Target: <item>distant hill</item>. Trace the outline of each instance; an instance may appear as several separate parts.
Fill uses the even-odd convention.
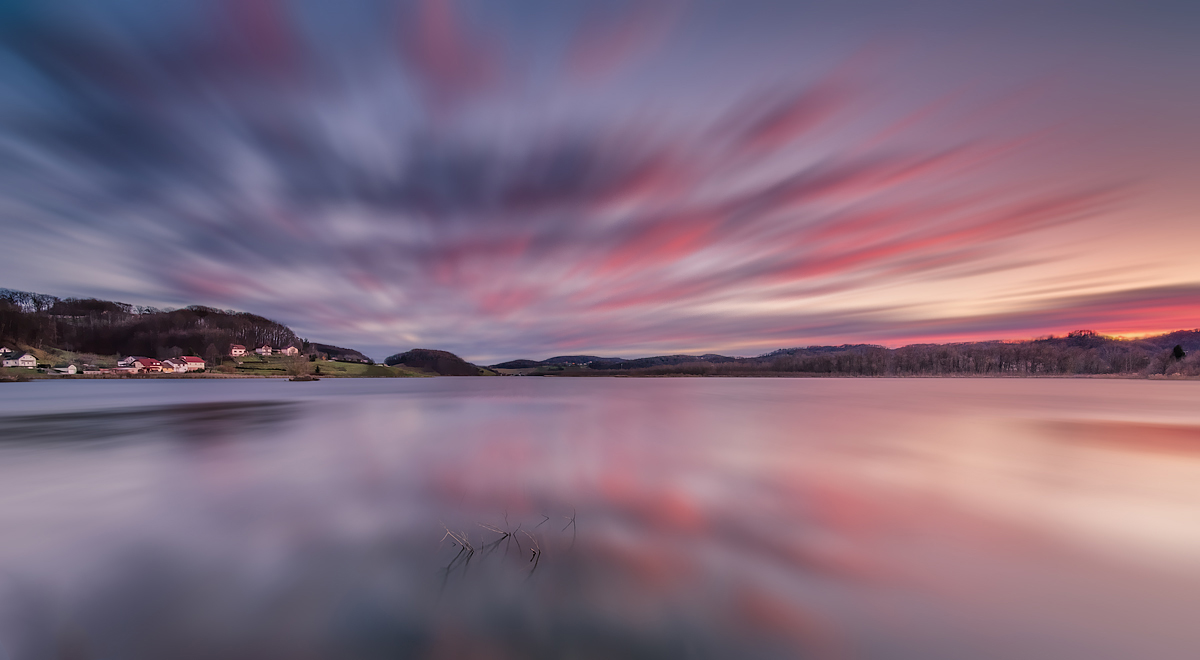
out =
[[[520,359],[493,365],[489,365],[494,369],[520,369],[535,368],[543,365],[543,362],[525,359]]]
[[[619,370],[632,370],[663,366],[698,363],[719,363],[735,361],[739,358],[710,354],[700,356],[682,355],[659,356],[633,359],[611,357],[583,356],[559,356],[540,361],[520,359],[494,365],[491,368],[512,370],[575,366],[604,371]]]
[[[276,348],[290,346],[303,347],[303,342],[286,326],[258,315],[199,306],[173,310],[164,310],[95,299],[61,299],[48,295],[0,289],[0,341],[10,344],[100,354],[142,355],[162,359],[169,356],[190,354],[199,356],[228,354],[230,344],[240,344],[250,348],[266,344]]]
[[[609,358],[594,356],[578,355],[576,356],[559,356],[540,361],[522,359],[491,365],[495,369],[527,369],[548,366],[589,366],[595,364],[607,364],[624,362],[623,358]]]
[[[783,356],[794,355],[800,352],[808,354],[833,353],[879,348],[877,345],[857,344],[846,344],[835,346],[811,346],[803,348],[788,348],[776,350],[758,357],[757,359],[765,359]]]
[[[1179,344],[1188,354],[1200,352],[1200,329],[1195,330],[1181,330],[1158,336],[1145,338],[1137,341],[1143,344],[1153,346],[1162,350],[1168,350]]]
[[[658,356],[628,360],[600,362],[589,365],[590,368],[600,370],[629,370],[642,369],[651,367],[703,363],[711,364],[735,362],[740,358],[711,354],[706,354],[701,356],[679,355]]]
[[[446,351],[419,348],[390,356],[383,361],[387,366],[404,366],[446,376],[470,376],[487,375],[488,371],[468,362],[454,354]]]
[[[1134,340],[1123,340],[1080,329],[1065,336],[1013,342],[995,341],[911,345],[893,349],[875,345],[855,344],[780,349],[756,357],[740,358],[718,355],[667,355],[626,360],[591,358],[589,362],[571,361],[587,367],[550,373],[554,363],[547,361],[516,360],[494,366],[501,369],[534,370],[533,375],[585,376],[590,375],[725,375],[729,376],[784,375],[889,376],[1125,374],[1132,375],[1176,374],[1200,376],[1200,330],[1185,330]],[[1177,345],[1184,356],[1178,358]]]
[[[311,344],[300,338],[287,326],[255,314],[197,306],[169,310],[96,299],[63,298],[42,294],[0,288],[0,344],[10,347],[25,347],[107,355],[139,355],[161,359],[179,355],[196,355],[211,361],[228,354],[230,345],[239,344],[251,349],[264,345],[280,348],[295,346],[305,353],[323,353],[331,359],[370,363],[369,359],[358,351],[324,344]]]
[[[308,343],[310,351],[320,355],[324,355],[326,359],[339,361],[354,362],[373,364],[373,360],[356,350],[319,343]]]
[[[549,365],[576,365],[605,364],[609,363],[622,362],[624,358],[611,358],[592,356],[580,355],[578,356],[561,356],[553,357],[543,361],[542,364]]]

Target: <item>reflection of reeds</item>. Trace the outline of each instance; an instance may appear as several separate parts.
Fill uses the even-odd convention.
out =
[[[485,557],[492,553],[496,549],[498,548],[499,544],[507,540],[511,537],[511,533],[492,525],[478,523],[483,529],[502,535],[494,541],[482,545],[481,548]],[[507,545],[506,547],[506,555],[507,553]]]
[[[576,522],[576,512],[573,508],[573,512],[568,522],[561,531],[565,531],[569,526],[572,530],[572,540],[570,548],[573,548],[577,533]]]
[[[442,542],[448,537],[452,539],[452,542],[460,547],[459,551],[449,564],[444,568],[443,589],[450,574],[457,568],[461,566],[465,575],[471,559],[475,553],[475,548],[469,541],[467,534],[465,532],[455,533],[443,525],[446,534],[442,537]]]
[[[530,574],[536,571],[542,552],[539,544],[535,536],[526,531],[524,532],[529,539],[532,545],[531,550],[532,553],[529,561],[534,564],[531,570]]]
[[[450,575],[455,571],[461,569],[465,573],[470,562],[477,552],[484,558],[492,555],[503,544],[505,548],[504,556],[508,555],[511,545],[516,544],[517,556],[524,556],[525,549],[529,548],[529,556],[526,565],[532,564],[529,569],[530,576],[537,571],[544,551],[542,547],[542,535],[523,529],[519,522],[514,528],[510,527],[507,514],[504,515],[504,526],[480,522],[476,525],[485,531],[497,535],[491,540],[481,540],[478,546],[470,540],[468,533],[464,531],[455,531],[443,524],[444,534],[441,541],[449,540],[460,549],[443,569],[443,589]],[[565,532],[568,528],[572,529],[571,547],[573,548],[576,538],[576,514],[573,509],[571,516],[562,516],[567,522],[561,531]],[[531,529],[536,530],[552,519],[552,516],[542,514],[542,520]],[[520,541],[523,534],[526,540],[524,544]]]

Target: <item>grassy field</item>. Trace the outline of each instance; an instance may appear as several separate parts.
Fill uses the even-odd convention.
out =
[[[10,382],[18,379],[23,380],[30,379],[37,376],[36,371],[23,368],[0,368],[0,382]]]
[[[27,352],[33,355],[37,360],[39,365],[48,364],[52,366],[71,364],[91,364],[106,367],[114,367],[120,357],[113,355],[100,355],[88,353],[79,353],[56,349],[40,349],[18,346],[8,346],[14,350],[14,357],[18,357]]]
[[[319,360],[307,363],[309,373],[317,377],[422,377],[426,375],[419,372],[401,367],[391,367],[350,362],[340,362]],[[249,375],[276,376],[288,375],[288,367],[289,359],[285,357],[264,357],[255,355],[236,358],[241,364],[236,365],[236,373]]]

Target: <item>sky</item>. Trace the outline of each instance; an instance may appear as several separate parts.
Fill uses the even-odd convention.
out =
[[[1200,2],[1177,2],[668,0],[413,0],[408,2],[243,0],[0,0],[0,286],[67,297],[96,297],[164,308],[199,304],[251,312],[286,323],[308,340],[355,347],[376,358],[415,347],[445,349],[481,363],[569,354],[633,357],[673,353],[756,355],[783,347],[851,343],[884,344],[1030,338],[1085,328],[1126,337],[1200,326]]]

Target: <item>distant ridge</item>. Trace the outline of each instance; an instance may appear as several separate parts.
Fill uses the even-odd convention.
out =
[[[316,353],[325,355],[329,360],[355,362],[374,363],[372,360],[357,350],[320,343],[310,343],[311,349]]]
[[[491,368],[524,374],[577,376],[588,375],[783,375],[794,374],[854,376],[1052,375],[1169,375],[1200,376],[1200,329],[1184,330],[1133,340],[1115,339],[1084,329],[1062,336],[1020,341],[990,341],[937,344],[915,344],[893,349],[871,344],[850,344],[779,349],[756,357],[742,358],[712,354],[698,355],[668,355],[631,359],[580,357],[543,360],[515,360],[495,365]]]
[[[543,361],[544,364],[558,365],[569,364],[603,364],[620,362],[624,361],[623,358],[602,357],[581,355],[575,356],[563,356],[553,357]]]
[[[623,358],[610,358],[593,356],[580,355],[576,356],[559,356],[540,361],[523,359],[492,365],[491,368],[510,369],[520,369],[544,366],[586,365],[599,364],[609,364],[626,362]]]

